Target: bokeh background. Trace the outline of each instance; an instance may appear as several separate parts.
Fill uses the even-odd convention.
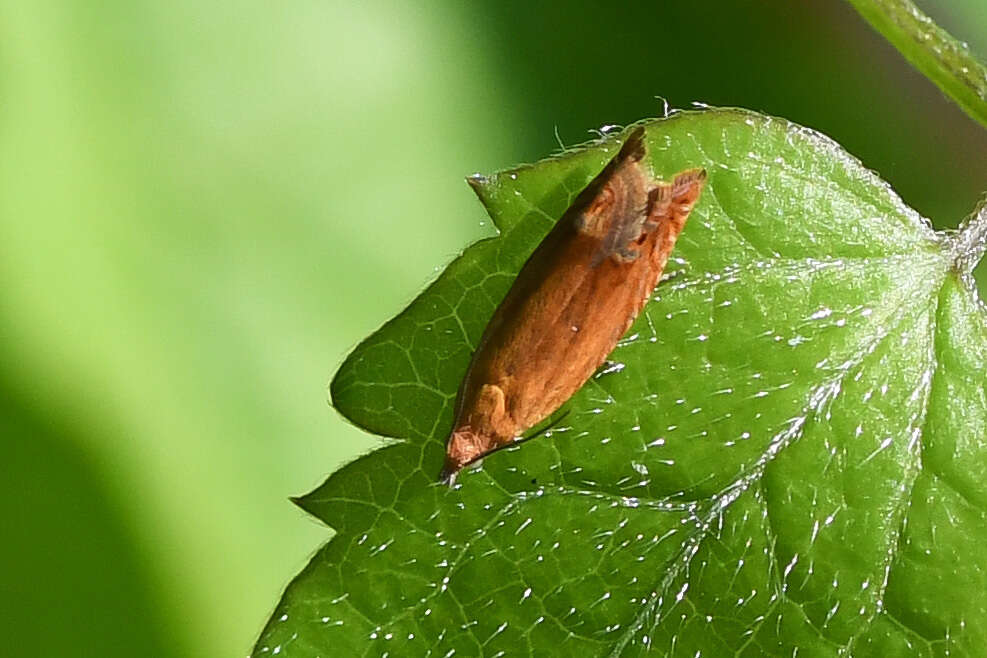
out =
[[[492,230],[462,177],[531,161],[593,137],[592,129],[660,114],[663,96],[673,108],[697,102],[741,106],[784,117],[825,132],[885,177],[908,202],[941,226],[956,226],[987,189],[987,133],[952,106],[839,0],[564,2],[505,0],[490,3],[304,0],[219,2],[128,0],[0,1],[0,653],[6,656],[244,656],[287,582],[331,533],[287,502],[377,443],[336,416],[325,402],[325,384],[349,349],[408,302],[462,247]],[[944,0],[925,7],[983,56],[987,53],[987,5],[981,0]]]

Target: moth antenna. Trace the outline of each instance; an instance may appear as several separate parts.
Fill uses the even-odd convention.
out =
[[[560,424],[569,414],[571,410],[567,409],[555,420],[552,420],[544,427],[534,432],[529,437],[522,437],[523,440],[526,441],[546,433]]]

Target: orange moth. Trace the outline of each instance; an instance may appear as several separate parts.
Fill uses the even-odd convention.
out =
[[[635,129],[619,152],[579,195],[526,262],[484,331],[458,393],[453,426],[440,479],[451,484],[459,470],[490,452],[515,441],[518,436],[553,413],[591,377],[636,318],[659,281],[672,248],[702,190],[707,175],[703,169],[681,171],[670,183],[656,180],[645,163],[644,128]]]

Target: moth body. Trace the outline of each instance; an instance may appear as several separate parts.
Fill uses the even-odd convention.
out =
[[[642,309],[660,279],[671,250],[701,192],[706,176],[704,169],[685,170],[668,183],[656,180],[642,162],[645,156],[644,129],[638,127],[602,172],[584,189],[528,259],[484,331],[459,390],[454,419],[441,480],[451,482],[460,469],[492,451],[515,442],[515,438],[550,415],[572,396],[604,361]]]

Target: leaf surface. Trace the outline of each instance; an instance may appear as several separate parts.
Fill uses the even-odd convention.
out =
[[[335,376],[330,391],[337,410],[370,432],[401,439],[339,470],[298,503],[338,531],[290,586],[256,646],[255,655],[317,656],[629,655],[794,655],[977,655],[987,643],[987,398],[984,384],[987,324],[968,272],[981,253],[985,217],[970,222],[961,236],[937,234],[875,175],[825,137],[785,121],[734,109],[681,113],[647,124],[650,165],[664,179],[690,167],[705,166],[711,178],[677,245],[663,282],[603,369],[564,406],[565,417],[545,435],[492,455],[451,489],[436,483],[457,389],[482,329],[527,256],[620,143],[615,139],[473,183],[501,234],[467,248],[406,310],[357,347]]]

